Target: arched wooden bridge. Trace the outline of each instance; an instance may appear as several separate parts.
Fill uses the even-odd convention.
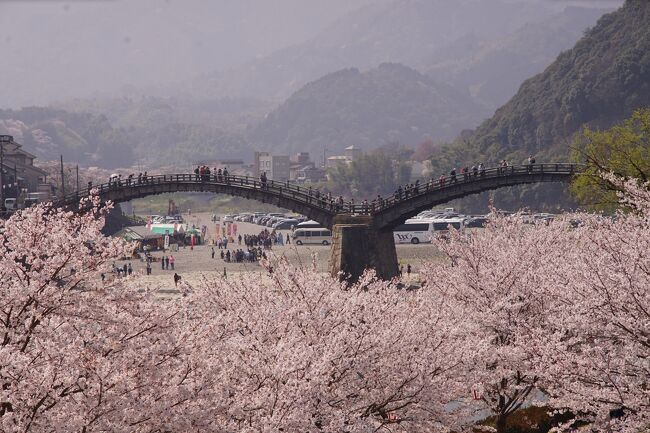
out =
[[[567,182],[583,171],[583,166],[578,164],[556,163],[489,168],[476,173],[458,174],[454,177],[448,176],[442,179],[433,179],[414,188],[409,188],[388,198],[379,198],[367,204],[338,203],[307,187],[287,182],[270,181],[263,183],[252,177],[211,175],[203,176],[192,174],[165,174],[111,182],[91,187],[102,201],[122,202],[157,194],[179,192],[206,192],[232,195],[267,203],[302,214],[335,231],[330,267],[333,274],[341,272],[355,279],[368,267],[374,268],[381,278],[390,278],[396,276],[398,272],[396,253],[392,236],[392,229],[423,210],[463,197],[503,187],[543,182]],[[78,207],[80,199],[89,195],[90,191],[86,189],[66,196],[53,205],[64,207]]]

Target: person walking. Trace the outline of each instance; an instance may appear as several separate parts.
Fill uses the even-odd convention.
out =
[[[267,189],[267,175],[265,171],[263,172],[262,172],[260,176],[260,180],[262,187],[262,189]]]
[[[133,271],[131,263],[129,263],[128,266],[127,271],[128,269],[128,275],[131,276]]]
[[[177,287],[179,282],[180,282],[181,278],[181,276],[176,273],[175,272],[173,277],[175,286],[176,287]]]
[[[407,275],[409,278],[412,270],[412,268],[410,264],[409,264],[407,264]]]
[[[165,258],[167,257],[163,256],[162,255],[161,262],[161,269],[164,270],[165,270]]]
[[[287,245],[291,244],[291,239],[289,234],[287,232],[286,237],[286,245]]]
[[[151,263],[148,259],[146,265],[146,275],[151,275],[152,270]]]
[[[211,258],[214,259],[215,253],[214,247],[212,247],[211,250]]]
[[[175,259],[173,255],[170,255],[167,259],[167,265],[169,269],[169,265],[171,265],[171,269],[174,270],[175,263]]]

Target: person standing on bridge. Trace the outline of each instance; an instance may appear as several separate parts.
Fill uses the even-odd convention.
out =
[[[483,163],[482,162],[478,164],[478,169],[481,177],[484,177],[485,175],[485,168]]]
[[[457,182],[456,175],[456,168],[453,168],[450,173],[450,181],[455,183]]]
[[[225,169],[224,167],[223,172],[224,182],[227,183],[229,183],[229,173],[226,167]]]
[[[503,159],[500,164],[501,174],[507,174],[508,163],[506,159]]]
[[[533,169],[533,165],[535,164],[535,159],[532,154],[528,158],[528,172],[531,173],[532,173]]]
[[[267,176],[265,171],[263,171],[260,175],[260,180],[262,187],[262,189],[267,189]]]

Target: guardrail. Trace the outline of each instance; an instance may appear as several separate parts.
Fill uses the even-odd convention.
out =
[[[310,187],[306,188],[288,181],[284,182],[270,180],[266,182],[247,176],[222,175],[212,174],[203,176],[189,173],[154,175],[112,181],[92,187],[101,195],[117,190],[175,183],[203,185],[217,184],[245,189],[263,191],[271,195],[290,198],[332,214],[374,214],[411,199],[464,184],[482,182],[486,180],[508,176],[537,175],[541,174],[570,176],[582,172],[584,166],[579,164],[556,163],[554,164],[538,164],[488,168],[429,180],[428,182],[402,188],[389,197],[380,197],[366,203],[343,202],[329,197]],[[64,205],[76,202],[90,194],[88,188],[78,192],[67,194],[64,199],[55,204]]]
[[[425,195],[435,191],[439,191],[465,184],[481,182],[490,179],[501,178],[509,176],[550,175],[561,175],[570,176],[581,173],[585,166],[581,164],[563,163],[544,163],[546,164],[514,165],[502,167],[495,167],[463,173],[458,173],[454,176],[448,175],[422,183],[412,188],[403,188],[395,192],[392,197],[376,199],[366,205],[355,205],[352,211],[364,213],[376,213],[408,200]]]

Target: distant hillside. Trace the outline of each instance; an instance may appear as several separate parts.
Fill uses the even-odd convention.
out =
[[[467,90],[480,102],[495,109],[508,101],[517,91],[524,80],[543,71],[561,52],[570,48],[583,36],[585,30],[593,26],[605,11],[601,9],[578,7],[568,7],[562,12],[546,17],[540,21],[526,24],[506,36],[496,39],[482,38],[475,34],[471,34],[441,49],[419,64],[418,69],[439,80]]]
[[[473,35],[482,40],[499,40],[529,22],[536,22],[555,13],[553,7],[542,2],[527,3],[498,0],[389,0],[375,2],[343,17],[309,41],[283,49],[238,67],[203,76],[188,84],[188,91],[199,96],[229,96],[263,98],[279,100],[284,99],[307,83],[341,69],[355,67],[363,70],[375,67],[384,62],[400,63],[416,68],[426,59],[458,40]]]
[[[195,109],[174,101],[157,98],[148,98],[141,101],[114,101],[114,108],[108,110],[114,118],[110,120],[105,114],[95,114],[83,111],[76,112],[50,107],[30,107],[19,110],[0,110],[0,134],[10,134],[29,151],[35,154],[41,161],[56,160],[62,155],[65,161],[73,161],[85,165],[105,168],[128,167],[136,165],[143,165],[149,168],[168,165],[188,165],[198,160],[220,158],[250,158],[252,150],[238,132],[225,129],[191,115]],[[208,119],[220,115],[207,115],[220,110],[220,104],[210,107],[201,107]],[[96,102],[106,108],[110,102]]]
[[[470,97],[446,85],[438,83],[414,70],[398,64],[383,64],[364,73],[356,69],[346,69],[326,76],[303,87],[278,108],[269,114],[265,120],[251,132],[249,141],[259,148],[272,149],[277,153],[289,153],[299,151],[307,151],[320,155],[325,147],[331,152],[339,151],[352,144],[368,149],[377,147],[389,142],[414,145],[427,138],[440,141],[453,138],[464,128],[475,125],[488,113],[474,103]]]
[[[554,63],[542,73],[526,81],[516,95],[478,128],[470,140],[481,154],[497,159],[508,154],[516,158],[524,158],[527,153],[542,153],[552,156],[566,156],[569,152],[568,139],[585,124],[601,127],[607,127],[630,116],[635,109],[650,105],[650,1],[628,0],[622,8],[601,18],[596,26],[585,35],[573,48],[561,54]]]

